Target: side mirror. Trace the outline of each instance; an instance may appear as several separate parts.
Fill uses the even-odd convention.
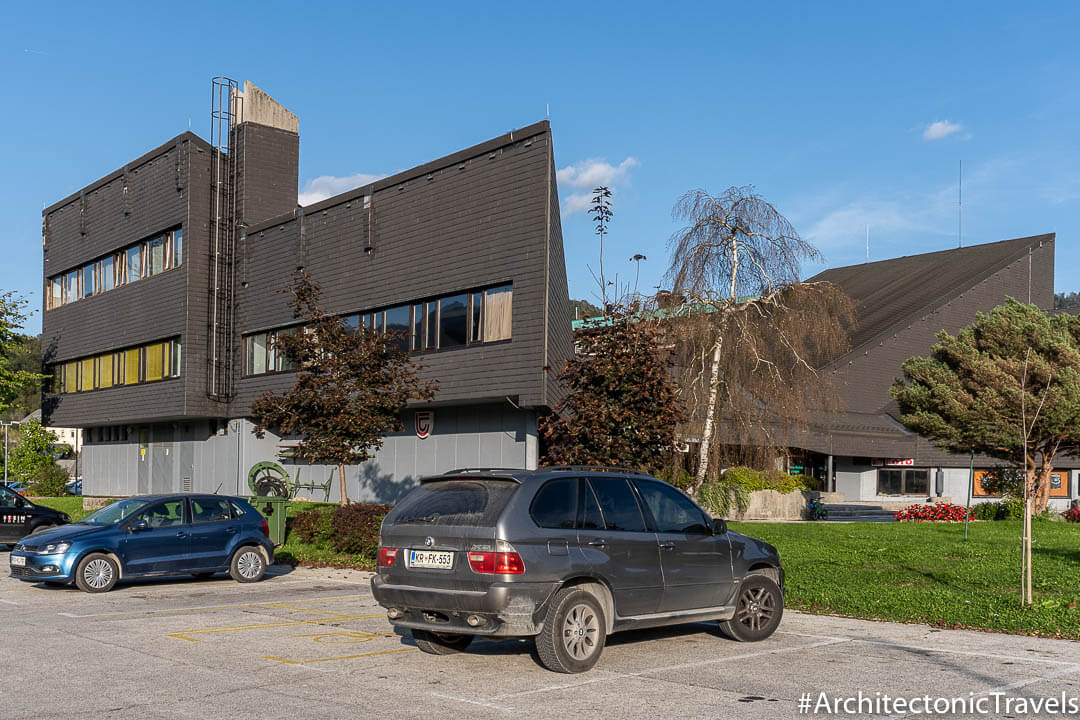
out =
[[[726,520],[721,518],[713,519],[712,525],[712,529],[713,535],[722,535],[727,533],[727,527]]]
[[[147,520],[140,520],[131,524],[128,529],[133,532],[148,530],[150,526]]]

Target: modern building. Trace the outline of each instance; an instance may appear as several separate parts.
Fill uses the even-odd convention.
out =
[[[895,378],[902,376],[901,364],[910,356],[928,354],[940,329],[954,334],[974,321],[977,312],[988,312],[1009,297],[1035,304],[1047,311],[1053,309],[1054,233],[829,269],[810,279],[835,283],[856,301],[856,323],[849,352],[824,369],[834,376],[844,409],[835,415],[817,419],[807,436],[798,441],[808,469],[824,479],[828,487],[844,494],[848,500],[906,502],[942,495],[962,504],[967,498],[970,458],[941,451],[925,439],[907,430],[899,421],[900,410],[888,391]],[[1077,496],[1078,464],[1075,458],[1062,458],[1052,480],[1052,505],[1063,508]],[[985,471],[1003,463],[992,458],[975,456],[975,501],[990,499],[978,480]]]
[[[297,117],[253,85],[215,78],[211,141],[185,132],[43,210],[44,278],[43,344],[55,381],[44,399],[44,418],[49,426],[83,428],[84,493],[91,496],[183,490],[248,494],[248,471],[259,462],[276,462],[303,486],[300,496],[337,498],[337,482],[327,484],[332,467],[300,465],[289,457],[293,439],[253,435],[249,407],[263,392],[287,390],[296,375],[273,350],[272,336],[296,326],[285,291],[296,268],[305,268],[324,291],[324,307],[357,325],[403,331],[424,376],[440,382],[436,399],[405,411],[403,431],[389,435],[375,459],[347,471],[351,499],[393,501],[421,476],[465,466],[537,466],[537,414],[559,398],[555,372],[573,350],[551,131],[545,120],[306,207],[298,207],[299,123]]]

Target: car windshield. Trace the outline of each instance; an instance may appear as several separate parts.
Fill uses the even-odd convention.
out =
[[[6,486],[0,484],[0,501],[10,503],[17,499],[22,499],[22,496],[12,490]]]
[[[110,525],[122,522],[147,504],[147,499],[129,498],[108,505],[81,519],[80,523],[99,525]]]

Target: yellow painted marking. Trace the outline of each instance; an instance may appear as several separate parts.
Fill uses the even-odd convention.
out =
[[[288,637],[299,638],[311,638],[314,642],[332,644],[343,644],[367,642],[373,639],[396,637],[396,633],[376,633],[376,634],[360,632],[339,632],[335,633],[324,633],[291,635]]]
[[[199,635],[241,631],[303,626],[304,625],[323,625],[344,620],[357,620],[383,618],[385,614],[377,614],[346,616],[331,618],[323,618],[272,623],[262,623],[204,629],[194,629],[177,631],[166,635],[175,639],[185,640],[191,642],[199,642],[198,638],[187,637],[191,635]]]
[[[305,660],[293,660],[272,656],[262,656],[266,659],[290,665],[301,665],[335,661],[367,657],[414,651],[418,648],[409,648],[404,648],[387,650],[336,657]]]
[[[168,610],[158,610],[82,615],[68,615],[72,617],[84,619],[88,618],[92,619],[114,617],[126,617],[171,614],[216,610],[225,610],[237,608],[260,607],[269,607],[280,606],[280,602],[257,602],[253,603],[242,603],[214,606],[206,606]],[[293,604],[305,604],[344,600],[348,600],[373,597],[369,594],[364,594],[304,600],[289,601]],[[318,611],[306,610],[313,613]]]

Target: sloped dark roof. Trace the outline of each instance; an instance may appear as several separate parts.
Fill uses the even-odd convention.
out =
[[[851,337],[853,350],[912,317],[947,302],[1004,267],[1027,254],[1029,247],[1039,247],[1045,242],[1053,242],[1054,234],[1040,235],[830,269],[813,276],[809,281],[828,281],[838,286],[857,302],[857,325]]]

